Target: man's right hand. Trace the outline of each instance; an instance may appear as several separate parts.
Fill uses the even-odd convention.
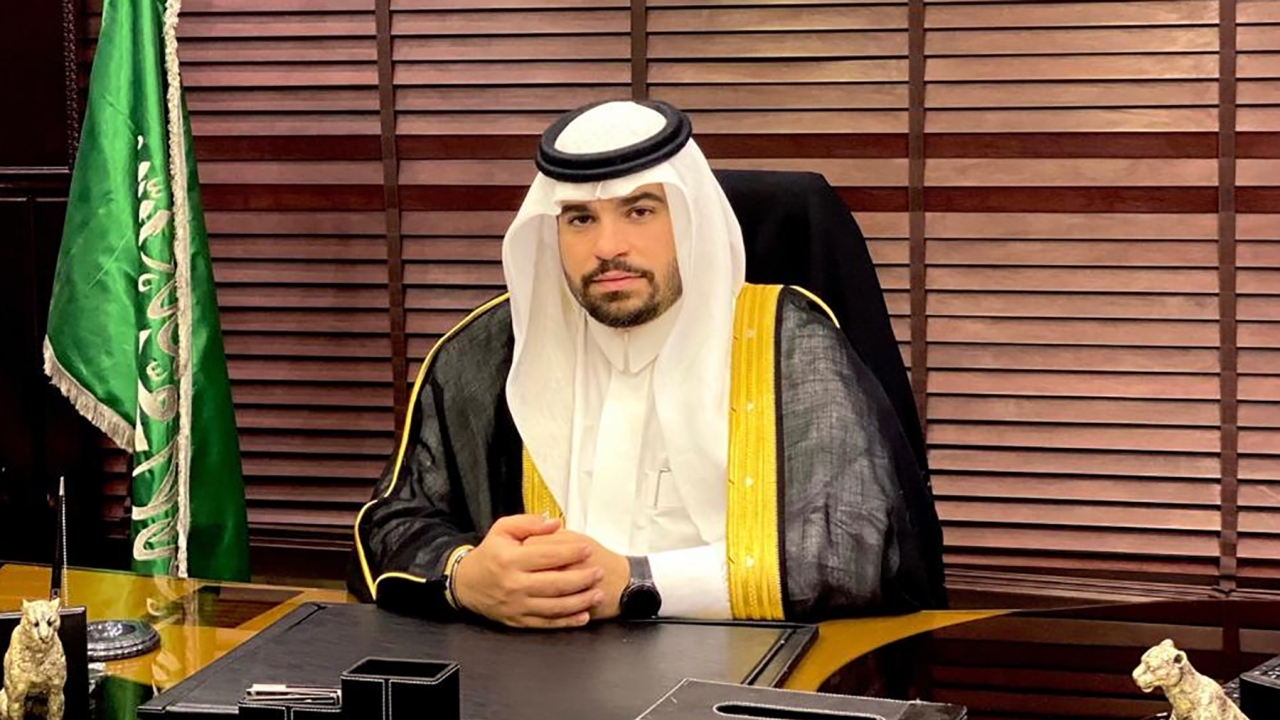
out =
[[[587,542],[524,546],[523,541],[529,537],[554,533],[560,528],[560,522],[537,515],[526,514],[504,517],[496,521],[482,542],[458,562],[454,570],[453,589],[455,598],[462,607],[495,621],[514,627],[531,628],[559,628],[583,626],[590,620],[590,610],[604,599],[598,586],[604,572],[597,567],[566,569],[590,558],[591,548]]]

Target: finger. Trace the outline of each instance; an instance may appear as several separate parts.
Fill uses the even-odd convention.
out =
[[[550,520],[540,515],[532,514],[522,514],[499,518],[488,531],[520,542],[531,536],[548,534],[553,533],[560,528],[560,520]]]
[[[574,543],[582,543],[589,544],[592,542],[589,537],[576,532],[564,529],[560,529],[555,532],[548,534],[531,536],[524,540],[522,544],[531,545],[559,544]]]
[[[595,587],[603,578],[603,569],[596,567],[587,567],[582,569],[572,570],[550,570],[530,574],[530,580],[526,593],[529,597],[546,598],[556,598],[576,594]]]
[[[565,566],[579,563],[591,556],[591,547],[585,544],[548,544],[536,546],[524,545],[510,549],[509,567],[517,571],[534,572],[559,569]]]
[[[525,601],[523,615],[547,618],[559,618],[576,615],[580,613],[587,612],[601,603],[603,599],[603,593],[598,589],[592,588],[582,592],[562,597],[550,598],[530,598]]]
[[[586,625],[590,620],[590,615],[586,611],[565,617],[551,618],[527,615],[518,617],[507,624],[516,627],[528,629],[557,629],[581,627]]]

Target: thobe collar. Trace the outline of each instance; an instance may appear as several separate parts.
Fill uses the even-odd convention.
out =
[[[641,371],[654,362],[669,336],[680,312],[682,302],[678,301],[659,317],[640,326],[624,329],[615,329],[600,323],[588,315],[586,320],[588,335],[605,356],[615,371],[631,374]]]

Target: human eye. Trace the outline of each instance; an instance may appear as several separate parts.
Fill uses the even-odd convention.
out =
[[[594,217],[588,213],[578,212],[567,213],[564,221],[568,226],[576,228],[582,228],[587,226],[594,221]]]
[[[637,219],[646,219],[657,213],[654,207],[642,205],[638,205],[631,208],[629,212],[630,216]]]

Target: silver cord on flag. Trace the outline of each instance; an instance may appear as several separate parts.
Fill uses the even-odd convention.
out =
[[[187,182],[187,153],[182,101],[182,91],[176,32],[182,0],[166,0],[163,27],[169,162],[174,223],[174,254],[178,332],[179,420],[176,442],[178,470],[177,549],[171,572],[183,578],[188,576],[188,536],[190,525],[190,480],[192,395],[192,333],[190,231],[190,212]]]

